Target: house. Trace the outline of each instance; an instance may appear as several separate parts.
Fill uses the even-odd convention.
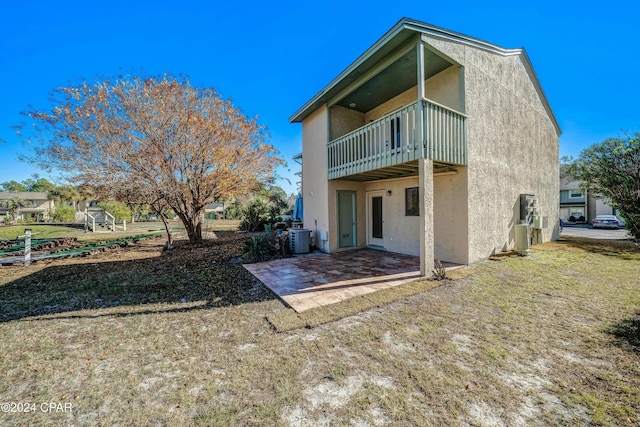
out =
[[[558,238],[559,176],[558,140],[560,129],[524,49],[507,49],[461,34],[407,18],[401,20],[350,65],[294,113],[289,122],[302,124],[302,183],[304,202],[304,227],[311,230],[316,247],[326,253],[365,247],[420,256],[422,275],[430,274],[436,255],[440,260],[469,265],[516,246],[516,227],[525,215],[520,208],[521,194],[528,196],[538,214],[553,219],[548,226],[537,230],[539,242]]]
[[[46,220],[49,216],[49,211],[54,208],[54,201],[50,200],[47,192],[0,192],[0,220],[4,221],[5,217],[9,214],[9,209],[3,206],[4,202],[16,197],[23,201],[24,205],[17,210],[15,220],[22,220],[28,222],[38,222]]]
[[[204,214],[207,219],[224,219],[224,203],[212,203],[205,206],[204,210]]]
[[[560,184],[560,205],[559,216],[563,221],[570,222],[591,224],[593,219],[599,215],[617,215],[616,209],[607,204],[606,201],[596,197],[589,193],[585,193],[581,186],[581,182],[573,180],[561,179]]]

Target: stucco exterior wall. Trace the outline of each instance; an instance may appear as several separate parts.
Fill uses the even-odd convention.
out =
[[[419,242],[420,216],[405,216],[405,189],[419,186],[418,176],[406,178],[370,182],[365,184],[365,192],[380,191],[384,191],[383,202],[383,228],[384,248],[388,251],[418,256],[420,253]],[[386,194],[391,190],[391,195]]]
[[[426,97],[441,104],[456,110],[461,111],[461,93],[459,75],[459,67],[452,66],[433,76],[425,80],[425,89]],[[403,106],[414,102],[418,99],[417,86],[416,85],[386,102],[367,112],[364,116],[364,123],[368,123],[371,120],[375,120]]]
[[[419,233],[420,261],[420,274],[423,276],[431,275],[434,265],[435,250],[434,245],[434,212],[432,200],[433,200],[433,161],[429,159],[421,158],[418,159],[419,177],[419,186],[421,190],[419,195],[420,215]]]
[[[434,248],[436,256],[441,260],[463,264],[467,264],[468,256],[468,248],[467,244],[468,238],[468,169],[464,167],[459,167],[456,175],[434,175],[433,184]]]
[[[425,81],[425,92],[427,98],[457,111],[464,112],[464,106],[462,100],[460,81],[460,67],[456,66],[450,66],[450,67],[431,77]]]
[[[303,121],[303,161],[302,176],[304,185],[303,206],[304,228],[312,230],[329,230],[328,192],[327,167],[328,115],[327,107],[322,106]],[[316,245],[320,250],[328,251],[328,246],[324,246],[317,240]]]
[[[360,127],[364,126],[365,122],[365,115],[357,110],[350,109],[337,105],[331,107],[329,111],[330,119],[330,140],[333,140],[342,136]]]
[[[468,137],[469,249],[468,262],[472,263],[486,258],[493,253],[514,248],[514,227],[519,221],[519,194],[524,193],[535,193],[543,215],[548,216],[550,227],[542,232],[543,241],[558,239],[559,181],[558,136],[555,127],[544,106],[519,55],[505,56],[470,46],[429,36],[423,36],[423,40],[464,66],[465,112],[469,117],[467,121]]]
[[[337,180],[329,181],[328,202],[329,214],[329,250],[333,252],[340,249],[338,244],[337,205],[337,190],[356,191],[357,229],[357,247],[365,247],[367,243],[367,194],[376,191],[384,192],[383,203],[383,224],[384,248],[389,251],[419,256],[420,252],[419,242],[420,216],[405,216],[405,188],[419,187],[419,176],[362,183]],[[433,177],[433,195],[427,195],[425,202],[433,208],[433,224],[431,232],[434,237],[433,246],[435,254],[440,260],[461,263],[467,263],[467,177],[466,168],[461,168],[457,175]]]
[[[549,227],[542,232],[543,242],[558,238],[559,188],[558,133],[521,55],[514,53],[506,56],[492,51],[435,36],[423,35],[423,41],[463,67],[453,66],[426,80],[426,97],[467,114],[468,167],[458,168],[458,175],[428,177],[434,181],[425,201],[430,206],[429,251],[444,260],[465,263],[474,263],[502,250],[512,249],[515,245],[515,226],[519,221],[519,195],[525,193],[535,193],[542,214],[549,217]],[[364,114],[340,107],[333,107],[331,117],[326,106],[321,107],[303,121],[303,173],[305,205],[304,226],[312,230],[329,231],[327,242],[315,241],[320,250],[337,250],[336,190],[357,190],[358,246],[366,244],[366,195],[368,191],[384,190],[385,248],[390,251],[418,255],[422,246],[419,240],[424,227],[419,218],[404,216],[404,188],[418,185],[418,177],[361,184],[344,181],[327,181],[327,141],[367,123],[417,99],[417,88],[414,87]],[[431,170],[432,162],[424,163],[421,167]]]
[[[417,88],[414,87],[400,94],[380,105],[365,113],[365,123],[376,120],[389,113],[403,106],[411,103],[417,101]]]

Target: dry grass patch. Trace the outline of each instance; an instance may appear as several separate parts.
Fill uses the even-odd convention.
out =
[[[636,254],[640,252],[640,246],[636,243],[629,241],[600,240],[576,237],[564,237],[560,240],[552,241],[539,245],[532,246],[533,251],[563,250],[570,251],[585,252],[606,254],[608,253],[616,256]]]
[[[298,314],[293,310],[281,310],[265,317],[278,333],[300,328],[311,328],[349,316],[376,307],[380,307],[393,301],[434,288],[443,284],[445,282],[422,279],[406,284],[381,290],[368,294],[357,296],[337,303],[310,309]]]
[[[8,277],[13,267],[0,268],[0,402],[70,402],[74,413],[0,413],[0,425],[200,425],[287,425],[453,425],[498,426],[559,425],[631,426],[640,424],[640,354],[635,340],[640,309],[640,254],[632,249],[563,244],[522,257],[478,264],[473,275],[396,299],[381,296],[381,303],[353,315],[335,312],[341,320],[278,333],[265,319],[268,315],[291,312],[235,261],[241,238],[223,235],[220,240],[163,254],[149,244],[68,264],[61,261]],[[323,323],[323,314],[312,322]]]

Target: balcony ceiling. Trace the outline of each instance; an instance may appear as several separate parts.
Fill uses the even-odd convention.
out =
[[[417,60],[415,50],[411,50],[380,73],[376,75],[336,104],[365,113],[388,100],[417,85]],[[425,75],[427,79],[452,65],[448,61],[428,50],[425,50]],[[350,107],[353,103],[356,107]]]

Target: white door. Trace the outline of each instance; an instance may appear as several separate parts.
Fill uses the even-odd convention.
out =
[[[367,245],[384,247],[384,219],[383,215],[384,209],[383,210],[384,191],[376,191],[368,193],[367,198]]]

